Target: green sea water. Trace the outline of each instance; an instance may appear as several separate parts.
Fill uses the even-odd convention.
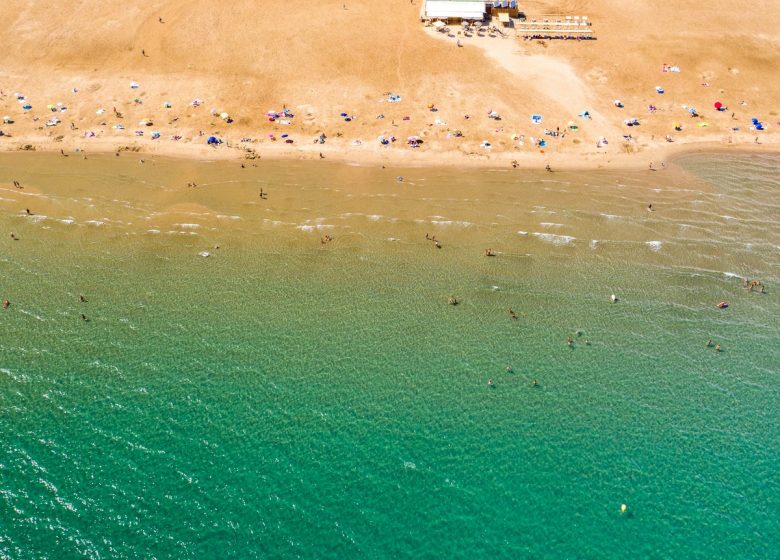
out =
[[[780,156],[689,156],[667,171],[530,174],[512,171],[394,170],[268,163],[242,171],[232,164],[92,158],[85,162],[16,154],[0,156],[0,297],[12,302],[0,315],[0,558],[680,558],[777,559],[780,528]],[[767,294],[744,289],[744,277],[763,281]],[[441,240],[441,250],[425,239],[426,232]],[[197,176],[196,190],[180,186]],[[7,184],[19,178],[23,192]]]

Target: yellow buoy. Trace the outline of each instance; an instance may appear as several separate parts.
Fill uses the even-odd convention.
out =
[[[627,505],[625,504],[621,504],[620,509],[621,513],[626,513],[627,509]]]

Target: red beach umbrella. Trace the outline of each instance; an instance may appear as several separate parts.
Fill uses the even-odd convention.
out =
[[[720,110],[723,106],[723,104],[719,101],[718,101],[714,103],[714,108],[715,106],[716,110]]]

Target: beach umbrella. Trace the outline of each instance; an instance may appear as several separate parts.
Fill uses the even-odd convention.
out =
[[[30,104],[26,104],[24,105],[23,105],[22,109],[26,111],[32,109],[32,106]]]
[[[11,117],[9,116],[4,116],[3,119],[3,123],[5,124],[9,124],[13,123],[13,121]]]
[[[715,106],[716,110],[720,110],[723,106],[723,104],[719,101],[718,101],[714,103],[714,108]]]
[[[222,112],[220,115],[221,118],[226,120],[227,119],[229,118],[229,114],[226,112]]]
[[[433,24],[434,27],[438,29],[439,29],[446,26],[446,24],[442,21],[435,21]]]
[[[49,110],[54,111],[56,108],[57,107],[53,104],[48,104],[47,107]]]

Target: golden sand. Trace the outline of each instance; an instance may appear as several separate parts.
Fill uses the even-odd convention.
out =
[[[647,166],[679,151],[716,147],[767,150],[777,149],[780,93],[773,69],[780,67],[779,38],[775,23],[780,1],[761,2],[748,12],[720,0],[706,5],[691,0],[627,5],[616,0],[525,3],[526,14],[588,15],[597,41],[525,41],[511,30],[506,38],[449,36],[424,28],[419,19],[419,1],[356,2],[327,0],[290,4],[237,0],[228,7],[217,3],[195,4],[181,0],[112,3],[64,1],[54,8],[40,0],[5,0],[5,43],[0,56],[0,111],[16,122],[0,126],[9,137],[0,138],[0,149],[103,152],[129,145],[142,151],[196,158],[238,158],[253,150],[254,157],[335,160],[371,164],[464,166],[469,165],[574,168]],[[265,112],[288,107],[295,115],[287,125],[269,121]],[[212,134],[226,141],[218,149],[205,147],[205,139]],[[750,117],[758,117],[768,129],[762,132],[750,131]],[[424,139],[419,149],[405,146],[409,135]],[[16,94],[23,93],[33,109],[24,113]],[[544,136],[543,129],[566,131],[565,137]],[[379,134],[398,139],[388,146],[379,145]],[[661,72],[664,63],[680,67],[680,73]],[[696,107],[702,117],[692,119],[683,107]],[[66,112],[50,112],[46,105],[61,103]],[[626,127],[624,119],[639,118],[640,127]],[[387,103],[389,91],[402,97],[399,103]],[[541,126],[531,123],[531,114],[544,115]],[[47,128],[45,122],[56,115],[63,122]],[[486,117],[490,109],[501,114],[500,122]],[[728,107],[727,112],[714,110],[716,100]],[[313,143],[322,132],[328,136],[325,144]],[[233,118],[230,124],[218,116],[225,111]],[[534,144],[540,137],[547,141],[544,149]],[[624,101],[624,109],[613,106],[615,98]],[[295,143],[285,144],[280,135],[287,134]],[[192,99],[204,100],[200,107],[191,106]],[[593,119],[577,117],[587,109]],[[601,136],[610,144],[596,148]],[[138,125],[148,117],[153,126]],[[355,117],[346,123],[341,112]]]

